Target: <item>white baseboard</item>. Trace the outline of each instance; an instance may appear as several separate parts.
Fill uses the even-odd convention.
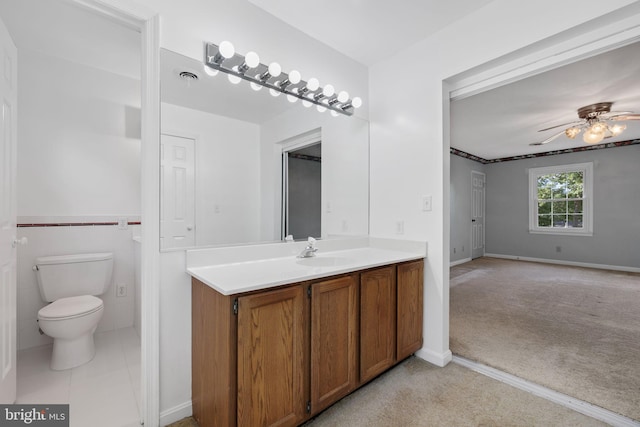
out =
[[[437,366],[442,367],[446,366],[452,359],[452,354],[450,349],[443,353],[436,352],[428,349],[422,348],[415,353],[416,356],[428,362]]]
[[[621,427],[640,427],[640,423],[632,419],[573,397],[555,391],[491,367],[457,356],[453,356],[453,362],[479,373],[514,387],[550,401],[606,423],[612,426]]]
[[[165,426],[190,416],[193,414],[191,401],[188,401],[181,404],[168,409],[160,413],[160,425]]]
[[[470,257],[459,260],[450,262],[450,267],[454,267],[454,266],[466,263],[472,261],[472,258]]]
[[[562,260],[538,258],[489,253],[485,253],[484,256],[489,257],[514,260],[519,260],[533,262],[545,263],[563,265],[583,267],[598,269],[640,273],[640,268],[633,267],[609,265],[580,262]]]

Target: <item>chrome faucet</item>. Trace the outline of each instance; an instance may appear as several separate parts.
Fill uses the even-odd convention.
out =
[[[307,246],[303,249],[297,257],[300,258],[306,258],[315,257],[315,252],[316,254],[317,250],[319,249],[315,248],[315,244],[316,240],[312,237],[309,237]]]

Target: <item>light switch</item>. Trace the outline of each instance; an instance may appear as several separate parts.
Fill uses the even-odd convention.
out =
[[[432,209],[432,196],[430,195],[426,195],[428,196],[423,196],[422,201],[422,210],[425,211],[431,211]]]

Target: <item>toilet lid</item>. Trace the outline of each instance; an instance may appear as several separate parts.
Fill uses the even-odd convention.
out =
[[[85,295],[83,296],[79,296],[63,298],[59,299],[44,307],[38,312],[38,319],[58,319],[82,316],[97,311],[103,307],[103,301],[99,298],[89,295]]]

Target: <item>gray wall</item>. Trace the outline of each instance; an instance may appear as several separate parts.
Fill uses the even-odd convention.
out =
[[[471,199],[472,195],[471,188],[471,170],[486,173],[486,166],[482,164],[456,155],[450,154],[450,261],[453,262],[471,257]]]
[[[487,181],[486,198],[486,253],[630,267],[640,267],[640,145],[590,151],[490,164],[485,167]],[[567,236],[532,234],[528,233],[528,168],[587,162],[594,161],[593,221],[593,236]],[[452,184],[454,166],[452,157]],[[452,217],[452,230],[454,222]]]

